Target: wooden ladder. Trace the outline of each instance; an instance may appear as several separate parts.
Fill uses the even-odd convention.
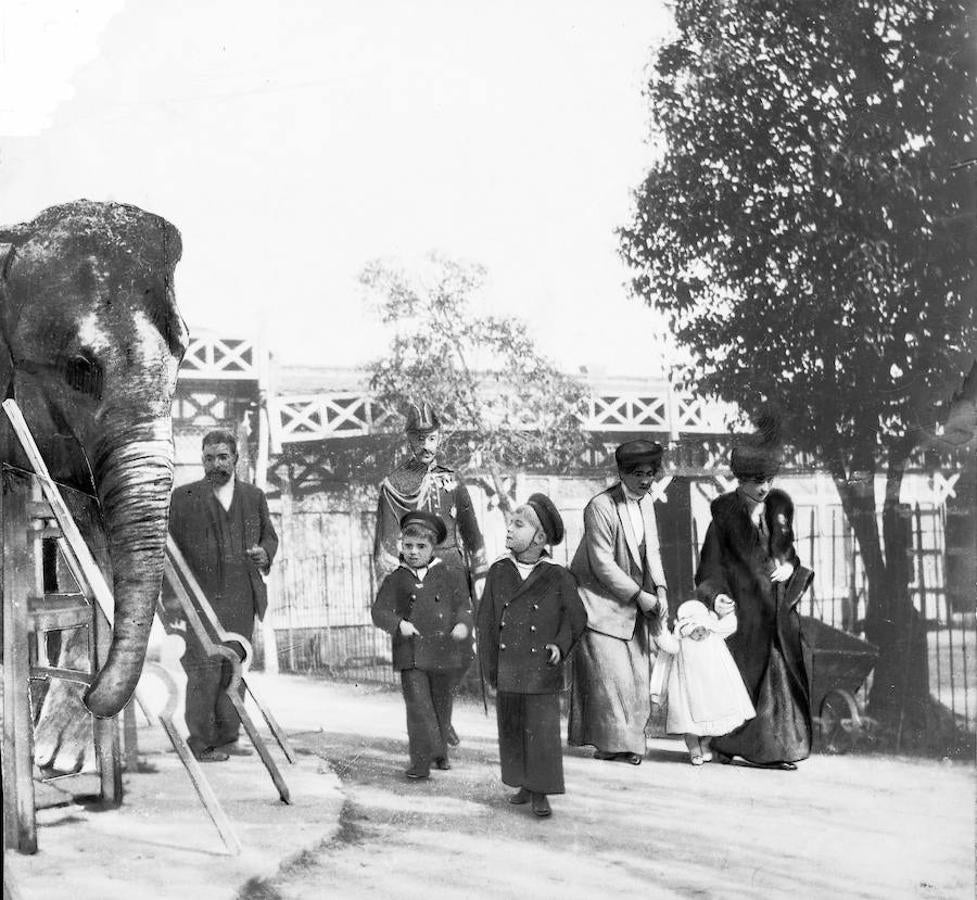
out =
[[[94,640],[95,654],[91,659],[93,670],[103,663],[114,615],[113,595],[46,466],[15,400],[9,399],[1,404],[34,472],[24,472],[2,464],[2,537],[4,686],[3,754],[4,844],[29,854],[37,851],[36,812],[33,774],[33,720],[30,701],[30,680],[37,678],[60,678],[90,684],[92,674],[30,664],[30,633],[43,634],[43,627],[72,628],[87,625]],[[153,713],[153,702],[141,681],[134,696],[150,722],[160,722],[186,770],[196,792],[229,852],[238,854],[242,846],[197,761],[172,721],[176,702],[175,684],[167,672],[151,663],[144,673],[162,680],[168,690],[169,699],[162,713]],[[92,718],[103,800],[118,804],[122,796],[120,749],[116,721]],[[70,594],[45,595],[31,589],[31,581],[42,577],[39,548],[44,537],[54,538],[79,590]],[[44,501],[28,500],[25,479],[41,491]]]

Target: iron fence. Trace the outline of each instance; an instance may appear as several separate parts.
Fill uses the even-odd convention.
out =
[[[395,684],[399,682],[391,667],[391,637],[373,626],[370,610],[376,587],[370,554],[321,554],[282,559],[277,576],[277,590],[273,590],[275,635],[280,670],[296,672],[321,672],[337,678]]]
[[[373,626],[369,610],[377,589],[369,553],[308,555],[283,559],[276,566],[270,587],[279,666],[283,671],[324,673],[336,678],[398,684],[391,666],[390,637]],[[945,587],[945,511],[941,508],[924,508],[917,504],[912,510],[912,570],[911,595],[927,633],[930,692],[967,731],[977,731],[977,633],[973,610],[962,613],[951,610]],[[864,637],[867,578],[858,548],[840,507],[799,507],[795,520],[798,554],[816,573],[812,590],[802,599],[801,612],[849,634]],[[701,542],[693,523],[693,554]]]

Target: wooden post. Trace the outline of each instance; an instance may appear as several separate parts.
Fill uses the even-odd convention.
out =
[[[287,635],[289,671],[297,672],[297,665],[295,651],[295,637],[293,629],[293,606],[288,577],[288,566],[289,533],[292,523],[293,502],[292,489],[292,467],[289,463],[281,492],[281,518],[280,549],[279,555],[281,576],[282,594],[286,607]]]
[[[134,774],[138,769],[138,743],[135,707],[137,701],[133,698],[126,706],[122,714],[123,730],[123,751],[126,771]]]
[[[274,626],[277,615],[275,591],[269,590],[267,596],[268,602],[265,615],[260,624],[263,651],[264,671],[269,674],[277,675],[279,671],[279,662],[276,635]],[[258,428],[258,448],[255,485],[264,492],[267,485],[267,480],[269,433],[269,422],[266,393],[262,391],[256,416]],[[280,526],[283,531],[284,527],[280,522]]]
[[[109,807],[118,807],[122,801],[122,776],[121,765],[122,761],[117,718],[102,719],[92,716],[93,738],[100,780],[101,801]],[[108,655],[112,632],[111,627],[96,605],[92,604],[93,619],[91,628],[94,638],[91,655],[93,675],[104,666]]]
[[[674,615],[677,605],[692,594],[694,587],[695,561],[694,554],[698,551],[692,549],[695,542],[691,502],[691,480],[682,476],[672,478],[666,490],[667,502],[655,506],[659,527],[662,563],[668,587],[670,614]]]
[[[27,483],[4,467],[1,482],[0,516],[2,520],[3,658],[4,693],[3,698],[3,785],[4,831],[6,843],[24,853],[35,853],[37,849],[35,802],[33,779],[33,724],[29,699],[28,597],[31,587],[33,568],[28,541],[26,503]]]
[[[815,532],[816,526],[816,507],[811,507],[810,513],[809,536],[809,561],[807,565],[811,568],[816,570],[819,562],[815,559],[816,547],[816,536]],[[815,586],[812,581],[810,590],[812,601],[812,610],[816,601]],[[832,626],[835,626],[835,620],[834,611],[832,607]]]

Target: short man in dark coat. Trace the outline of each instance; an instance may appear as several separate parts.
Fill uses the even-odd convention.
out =
[[[561,517],[548,497],[537,493],[515,511],[508,525],[506,543],[511,552],[490,567],[478,614],[478,644],[484,675],[497,692],[496,698],[502,780],[506,784],[520,789],[509,800],[518,805],[531,801],[534,814],[543,818],[552,812],[546,795],[564,793],[559,694],[563,689],[563,665],[585,628],[588,619],[574,579],[568,570],[553,561],[546,547],[562,541],[564,529]]]
[[[446,537],[446,527],[439,518],[428,512],[421,510],[407,513],[401,520],[401,546],[400,565],[383,580],[372,608],[373,624],[392,635],[392,660],[394,669],[400,672],[407,717],[410,765],[405,774],[413,780],[428,778],[432,763],[442,771],[450,768],[447,749],[452,679],[460,665],[473,630],[471,603],[467,585],[460,571],[447,565],[434,554],[434,549]]]
[[[223,628],[251,640],[255,615],[263,619],[267,606],[267,591],[263,576],[268,573],[279,543],[263,491],[236,478],[238,456],[235,436],[220,429],[203,437],[202,458],[205,478],[175,489],[171,503],[169,529]],[[232,672],[228,661],[207,655],[195,636],[189,632],[182,664],[187,673],[186,714],[190,748],[201,761],[221,761],[237,750],[240,720],[226,692]]]

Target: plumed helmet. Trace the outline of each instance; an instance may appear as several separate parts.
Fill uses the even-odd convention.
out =
[[[436,412],[429,402],[425,401],[419,404],[411,404],[407,411],[405,433],[424,433],[438,430],[442,425]]]

